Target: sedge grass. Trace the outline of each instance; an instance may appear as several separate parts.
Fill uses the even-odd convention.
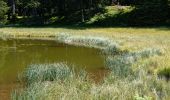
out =
[[[29,66],[28,67],[25,72],[24,71],[22,75],[20,75],[20,79],[23,79],[28,85],[36,82],[51,81],[57,80],[61,80],[69,78],[73,75],[71,74],[74,74],[68,67],[65,63],[58,63],[54,64],[33,64]]]
[[[14,91],[11,97],[12,97],[13,100],[43,100],[101,100],[105,99],[110,100],[116,99],[117,100],[136,100],[145,99],[150,100],[154,99],[167,100],[169,99],[170,89],[169,82],[168,82],[164,80],[160,79],[153,75],[148,75],[146,71],[142,69],[138,70],[136,71],[138,71],[135,76],[130,75],[126,77],[122,78],[112,73],[111,73],[106,77],[105,77],[104,81],[98,84],[96,84],[89,80],[88,77],[82,77],[82,74],[87,75],[83,72],[80,72],[82,73],[77,75],[73,73],[72,77],[66,78],[65,76],[64,80],[60,81],[55,80],[53,81],[41,81],[35,82],[31,84],[26,88],[22,90],[18,91]]]

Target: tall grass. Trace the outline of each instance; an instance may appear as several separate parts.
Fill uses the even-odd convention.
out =
[[[67,77],[62,78],[62,81],[52,80],[54,81],[42,81],[42,80],[35,82],[31,84],[26,88],[22,90],[13,92],[12,97],[13,100],[65,100],[104,100],[102,99],[111,100],[115,99],[118,100],[150,100],[154,99],[161,100],[167,100],[169,99],[170,91],[170,87],[168,82],[164,80],[162,80],[153,75],[148,75],[146,71],[142,69],[141,69],[136,73],[135,77],[131,76],[129,76],[122,78],[115,74],[111,73],[105,78],[103,82],[96,84],[91,81],[86,76],[85,78],[86,74],[85,72],[81,72],[80,74],[72,74],[72,77],[67,78]],[[41,67],[40,70],[42,70]]]
[[[22,75],[19,76],[21,76],[20,79],[24,79],[22,80],[26,81],[27,84],[31,84],[37,82],[50,81],[54,81],[67,79],[72,77],[74,73],[71,69],[69,69],[67,65],[64,63],[58,63],[54,64],[33,64],[29,66],[28,67],[25,72],[24,71]]]
[[[137,73],[136,73],[135,77],[131,75],[131,76],[129,75],[128,77],[122,78],[111,73],[107,78],[106,76],[105,82],[102,87],[104,88],[98,88],[100,92],[101,91],[106,91],[103,93],[108,94],[112,95],[110,97],[120,100],[132,100],[134,99],[141,100],[136,98],[143,98],[145,100],[144,98],[150,98],[149,100],[168,100],[170,92],[170,86],[168,85],[169,83],[164,80],[161,80],[156,77],[157,76],[152,75],[148,75],[148,74],[145,70],[141,69],[137,71],[139,72]],[[145,99],[147,100],[149,99]],[[106,87],[108,88],[105,88]]]
[[[11,98],[14,100],[37,100],[43,100],[48,98],[52,98],[47,100],[60,98],[61,100],[61,96],[65,96],[63,95],[69,92],[67,91],[74,88],[77,88],[81,90],[85,90],[91,82],[88,78],[86,72],[82,70],[82,71],[76,73],[70,66],[65,63],[56,63],[54,64],[41,64],[35,65],[37,64],[31,65],[30,64],[30,68],[26,69],[26,71],[21,75],[23,76],[22,78],[27,84],[27,88],[26,88],[22,90],[15,90],[12,94]],[[69,91],[71,92],[76,93],[73,91]]]

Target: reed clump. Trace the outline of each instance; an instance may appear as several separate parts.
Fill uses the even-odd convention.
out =
[[[20,78],[24,80],[27,84],[31,84],[36,82],[51,81],[55,81],[53,80],[57,81],[67,79],[73,76],[74,72],[66,65],[68,64],[62,63],[57,63],[53,64],[33,64],[29,66],[28,67],[25,72],[24,71]]]
[[[65,63],[56,63],[54,64],[38,64],[30,65],[30,68],[26,69],[26,70],[22,75],[23,77],[21,78],[25,80],[22,81],[26,81],[26,88],[25,88],[21,90],[16,90],[12,92],[11,98],[14,100],[36,100],[49,99],[47,100],[55,99],[59,99],[63,98],[64,99],[66,95],[68,99],[78,98],[81,97],[81,95],[79,97],[75,97],[79,95],[77,95],[76,93],[81,94],[78,92],[84,93],[83,92],[83,91],[87,91],[90,87],[92,83],[89,79],[86,72],[82,70],[78,72],[75,72],[72,67],[74,66],[70,65],[69,65]],[[66,93],[69,93],[73,95],[69,95]]]

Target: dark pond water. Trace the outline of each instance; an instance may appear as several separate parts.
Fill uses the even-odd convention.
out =
[[[23,71],[28,65],[33,64],[41,64],[63,62],[65,62],[76,65],[76,69],[84,69],[91,74],[91,76],[97,79],[102,77],[104,72],[104,58],[100,55],[100,51],[95,49],[89,48],[72,46],[55,42],[55,41],[34,40],[8,40],[6,41],[0,40],[0,100],[9,99],[10,93],[12,89],[20,87],[20,85],[18,85],[17,79],[17,75]]]

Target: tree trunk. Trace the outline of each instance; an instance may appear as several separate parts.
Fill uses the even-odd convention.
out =
[[[81,10],[82,15],[81,16],[82,22],[86,21],[84,19],[84,9]]]
[[[15,13],[15,2],[16,1],[12,0],[12,14],[14,17]]]
[[[8,15],[8,19],[11,19],[12,17],[12,20],[15,14],[15,1],[13,0],[8,0],[8,4],[10,8],[10,11]]]
[[[81,0],[81,22],[84,22],[85,21],[84,16],[84,7],[83,0]]]

